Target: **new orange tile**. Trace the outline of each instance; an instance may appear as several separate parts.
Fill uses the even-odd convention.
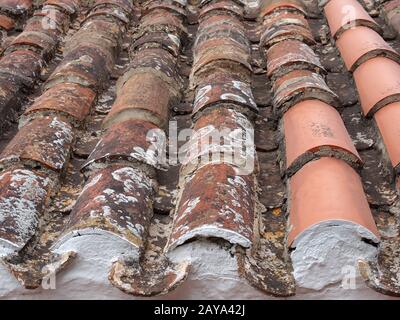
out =
[[[400,63],[400,56],[379,34],[370,28],[361,26],[359,26],[345,31],[336,42],[338,48],[345,63],[348,70],[352,72],[360,65],[364,62],[372,58],[379,56],[384,56]]]
[[[359,165],[362,161],[359,156],[346,129],[339,113],[332,107],[323,102],[316,100],[309,100],[298,103],[288,110],[283,116],[286,156],[286,169],[292,174],[299,170],[306,163],[320,156],[329,156],[347,159],[351,165]]]
[[[344,161],[332,158],[323,158],[308,163],[292,177],[289,184],[290,188],[289,211],[290,209],[288,243],[290,245],[298,235],[308,228],[321,222],[339,220],[349,221],[364,227],[368,229],[378,237],[380,236],[370,210],[362,185],[361,180],[357,173]]]
[[[400,162],[400,103],[396,102],[388,105],[382,108],[375,113],[374,117],[380,132],[388,154],[392,164],[395,168],[399,166]]]
[[[361,105],[364,113],[367,116],[371,116],[382,107],[390,103],[395,102],[400,100],[400,65],[396,62],[390,59],[382,57],[376,57],[365,62],[357,68],[353,74],[360,98]]]
[[[357,0],[330,0],[324,8],[325,13],[330,29],[333,38],[338,39],[343,32],[348,29],[353,28],[357,26],[365,26],[370,28],[382,34],[382,29],[369,15],[362,6]]]

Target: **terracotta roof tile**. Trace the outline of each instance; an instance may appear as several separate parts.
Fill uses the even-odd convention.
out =
[[[244,11],[243,7],[231,1],[219,1],[212,4],[206,6],[201,9],[199,13],[199,19],[202,20],[205,16],[224,13],[232,14],[238,17],[239,17],[243,16],[244,12]]]
[[[260,12],[260,17],[264,19],[266,15],[269,15],[279,10],[284,9],[299,11],[305,15],[307,14],[302,3],[300,1],[294,0],[280,1],[282,0],[269,0],[267,1],[263,1],[262,4]]]
[[[309,28],[309,25],[303,14],[301,12],[284,10],[278,10],[273,14],[266,16],[263,21],[263,26],[265,29],[269,29],[273,27],[278,27],[286,25],[296,25],[301,26],[305,28]]]
[[[314,71],[318,71],[323,74],[325,71],[319,59],[312,49],[307,45],[297,40],[288,40],[277,43],[267,50],[267,75],[277,77],[288,72],[288,70],[301,69],[305,69]]]
[[[363,111],[366,116],[371,116],[378,110],[388,104],[399,100],[400,96],[400,65],[395,61],[382,57],[378,57],[369,60],[360,65],[354,72],[354,77]],[[379,81],[376,81],[376,76],[380,74]]]
[[[303,42],[309,45],[315,44],[315,41],[311,32],[310,29],[304,26],[295,24],[290,24],[281,26],[274,24],[272,27],[268,28],[262,33],[260,41],[260,45],[267,48],[267,49],[273,45],[282,41],[291,39],[294,40],[298,40]]]
[[[53,49],[54,51],[56,45],[55,41],[51,37],[44,33],[32,31],[25,31],[14,39],[8,48],[8,50],[13,47],[26,46],[30,46],[34,48],[38,48],[43,56],[48,56]]]
[[[282,114],[292,106],[301,101],[312,99],[318,99],[330,105],[337,106],[339,103],[337,95],[329,88],[320,74],[306,70],[294,70],[277,79],[274,84],[274,106],[278,113]]]
[[[78,11],[79,7],[79,1],[77,0],[46,0],[44,4],[51,5],[58,7],[63,10],[64,10],[70,14],[74,14]]]
[[[197,113],[220,102],[235,104],[254,111],[258,110],[249,84],[243,81],[237,80],[230,75],[224,74],[214,76],[212,81],[202,84],[197,87],[195,100],[193,106],[193,114],[195,117]]]
[[[400,31],[400,19],[398,7],[399,9],[400,5],[400,4],[398,0],[394,0],[392,1],[388,1],[383,4],[382,10],[389,25],[391,25],[396,32],[399,33]]]
[[[196,164],[197,169],[209,163],[217,162],[229,163],[245,170],[246,165],[252,165],[255,160],[255,148],[253,138],[253,125],[244,114],[236,111],[232,105],[217,104],[215,108],[201,113],[193,125],[194,133],[182,151],[186,153],[183,163],[188,165],[188,168],[182,168],[182,171],[191,170],[193,164]],[[222,142],[219,136],[222,133],[223,136]]]
[[[141,249],[152,214],[152,202],[151,200],[154,186],[154,182],[141,170],[121,165],[114,165],[107,168],[101,169],[91,176],[79,197],[70,215],[70,219],[61,237],[53,247],[56,248],[73,237],[95,234],[111,234],[121,238],[128,242],[133,246]]]
[[[355,0],[337,0],[333,1],[329,1],[325,6],[324,9],[332,35],[334,39],[338,39],[343,32],[356,26],[363,26],[368,27],[374,30],[379,33],[382,33],[382,29],[368,14],[359,2]]]
[[[164,1],[158,0],[160,1],[151,1],[144,9],[144,13],[147,14],[151,11],[154,10],[158,10],[162,9],[172,13],[180,18],[184,21],[186,17],[187,13],[186,12],[186,8],[181,4],[176,1]]]
[[[398,145],[399,133],[400,135],[398,123],[400,112],[400,103],[397,102],[389,104],[382,108],[374,114],[374,119],[375,119],[380,132],[387,151],[392,164],[394,168],[398,171],[400,162],[400,149]]]
[[[0,215],[1,219],[0,232],[0,245],[2,249],[2,254],[9,254],[16,250],[21,250],[34,234],[39,223],[39,218],[44,207],[49,199],[51,186],[51,178],[35,170],[30,170],[22,168],[13,168],[0,173],[0,182],[2,186],[0,189]]]
[[[65,56],[63,60],[56,69],[49,77],[46,84],[46,89],[51,88],[51,87],[60,83],[73,83],[91,88],[98,91],[109,75],[108,67],[112,64],[113,59],[112,54],[108,51],[96,46],[82,45],[73,50],[67,54]]]
[[[380,236],[374,221],[362,187],[361,181],[357,173],[349,166],[341,160],[329,158],[323,158],[307,164],[290,179],[290,213],[288,243],[291,244],[299,235],[310,227],[324,221],[331,221],[346,220],[362,226],[369,230],[379,238]],[[341,198],[341,202],[336,200]]]
[[[117,98],[110,112],[105,120],[105,125],[109,126],[113,123],[129,119],[146,120],[162,128],[166,126],[168,119],[170,101],[172,100],[172,94],[167,83],[155,74],[150,72],[144,73],[133,73],[131,77],[120,87],[117,93]]]
[[[2,10],[7,11],[11,13],[16,15],[21,14],[32,8],[32,0],[5,0],[1,2],[0,7]]]
[[[213,164],[203,167],[195,172],[183,185],[174,219],[173,229],[169,240],[168,249],[171,250],[176,247],[195,237],[214,237],[223,238],[231,243],[238,244],[244,247],[250,247],[252,242],[254,214],[254,192],[255,188],[253,176],[238,175],[233,167],[226,164]]]
[[[342,159],[351,165],[356,167],[361,165],[362,161],[356,150],[339,114],[334,108],[318,100],[308,100],[297,104],[284,114],[283,119],[283,127],[285,138],[286,164],[287,175],[291,175],[296,172],[306,163],[320,157],[334,157]]]
[[[95,162],[102,162],[122,159],[130,161],[139,161],[158,168],[163,167],[161,150],[165,143],[165,137],[163,131],[150,122],[143,120],[127,120],[122,122],[118,122],[110,126],[89,157],[85,166]]]
[[[360,27],[350,29],[343,33],[336,42],[338,48],[346,64],[347,69],[352,72],[354,72],[356,68],[366,61],[379,56],[384,56],[400,63],[400,56],[391,46],[387,44],[381,36],[373,30],[367,27]]]
[[[179,37],[172,33],[158,32],[150,32],[144,34],[137,38],[131,47],[133,51],[137,51],[141,49],[157,47],[167,50],[176,57],[179,55],[182,45]]]
[[[32,51],[28,50],[18,50],[9,53],[3,57],[0,61],[0,73],[8,75],[20,83],[20,85],[28,87],[32,87],[37,77],[42,66],[43,62],[40,56],[36,53]]]
[[[7,16],[2,14],[1,16],[0,14],[0,28],[4,29],[4,30],[8,31],[13,29],[15,25],[15,21],[11,18]]]
[[[66,120],[61,117],[47,116],[49,117],[38,118],[31,121],[21,128],[13,139],[0,155],[0,165],[4,167],[16,162],[25,161],[29,163],[37,163],[54,170],[62,170],[68,159],[70,149],[73,139],[73,133],[72,128]]]
[[[25,111],[24,115],[31,116],[38,112],[40,112],[44,114],[48,112],[58,112],[70,116],[76,121],[78,126],[83,121],[88,114],[96,96],[95,92],[90,89],[84,87],[77,84],[69,83],[61,83],[52,87],[37,98],[33,105]]]

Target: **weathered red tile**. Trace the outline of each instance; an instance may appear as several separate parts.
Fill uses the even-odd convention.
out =
[[[383,12],[387,21],[392,28],[398,33],[400,33],[400,14],[399,10],[400,4],[398,0],[395,0],[391,1],[385,2],[382,8],[382,12]]]
[[[241,30],[245,31],[244,27],[239,18],[226,14],[220,14],[216,15],[211,15],[203,18],[197,30],[197,34],[207,33],[207,31],[220,29],[221,28],[231,28],[235,30]]]
[[[265,17],[263,16],[269,15],[275,11],[280,10],[295,10],[300,12],[304,14],[305,15],[307,14],[302,3],[300,1],[292,0],[263,0],[262,3],[260,11],[260,17]]]
[[[84,21],[84,23],[85,23],[96,20],[99,18],[101,19],[106,18],[114,19],[116,23],[117,22],[121,22],[119,23],[125,24],[129,23],[130,15],[130,13],[129,13],[119,6],[110,4],[106,5],[104,5],[94,6]]]
[[[95,6],[104,6],[108,5],[117,6],[123,9],[128,13],[131,13],[133,10],[133,6],[132,1],[128,0],[118,0],[114,1],[106,0],[96,0]]]
[[[194,133],[190,138],[189,142],[184,145],[180,151],[185,153],[183,160],[183,164],[193,163],[199,166],[203,166],[209,163],[215,163],[222,162],[231,164],[244,171],[252,173],[255,169],[255,161],[256,157],[254,139],[254,130],[251,122],[242,113],[235,111],[229,103],[207,111],[198,118],[193,127]]]
[[[83,24],[83,25],[72,37],[67,43],[64,50],[64,55],[67,55],[81,47],[89,47],[96,48],[99,53],[108,59],[108,66],[113,65],[113,60],[116,56],[119,49],[119,44],[121,41],[121,29],[119,25],[111,21],[100,19],[96,19]]]
[[[362,6],[357,0],[337,0],[333,1],[329,1],[325,6],[324,9],[328,22],[333,39],[338,39],[345,30],[351,29],[357,26],[363,26],[368,27],[374,30],[379,33],[382,33],[382,29],[368,14]]]
[[[197,113],[220,102],[235,104],[242,106],[256,112],[258,111],[251,89],[251,87],[248,83],[235,79],[228,75],[224,74],[220,74],[212,79],[208,83],[200,85],[197,88],[193,108],[193,114],[195,117]]]
[[[374,114],[374,118],[378,127],[384,143],[387,152],[393,167],[399,172],[400,156],[400,144],[399,146],[400,130],[399,124],[400,118],[400,102],[389,104],[382,108]]]
[[[310,29],[299,25],[293,24],[284,25],[280,26],[275,25],[270,28],[265,30],[262,34],[260,40],[260,46],[268,49],[270,47],[275,44],[285,40],[298,40],[306,44],[310,45],[314,45],[315,41],[312,34]]]
[[[9,31],[13,29],[15,25],[15,21],[11,18],[5,15],[1,14],[0,17],[0,28],[5,29],[3,30]]]
[[[0,251],[3,256],[22,249],[35,233],[39,224],[39,219],[50,196],[51,182],[50,178],[34,170],[30,170],[22,168],[15,168],[0,173]]]
[[[349,136],[339,113],[332,107],[318,100],[307,100],[295,105],[286,112],[283,117],[283,125],[285,140],[286,168],[286,173],[290,176],[297,172],[308,162],[320,157],[333,157],[344,160],[353,166],[360,166],[362,161]]]
[[[388,44],[384,40],[380,35],[373,30],[367,27],[360,26],[345,31],[336,42],[338,48],[345,63],[347,68],[350,72],[354,72],[354,70],[364,62],[376,57],[381,56],[391,59],[399,63],[400,61],[400,55]]]
[[[150,32],[142,35],[134,41],[131,47],[131,50],[136,51],[140,50],[143,48],[150,48],[155,46],[153,45],[157,45],[164,49],[168,51],[176,57],[178,57],[181,47],[181,42],[179,38],[175,34],[163,32]]]
[[[5,11],[7,11],[13,14],[17,15],[22,14],[31,9],[32,7],[32,0],[2,0],[0,4],[0,8]]]
[[[10,79],[9,75],[0,75],[0,113],[2,116],[0,122],[0,132],[2,127],[5,123],[8,117],[14,112],[14,108],[20,105],[21,90],[20,83],[14,79]]]
[[[137,73],[132,75],[117,92],[117,98],[110,112],[104,122],[105,126],[109,126],[114,123],[124,121],[129,119],[142,120],[146,120],[164,129],[168,121],[169,108],[171,97],[171,93],[168,84],[155,74],[149,72],[147,73]]]
[[[108,68],[111,64],[112,58],[107,52],[102,52],[99,47],[89,46],[86,47],[82,45],[66,55],[63,60],[49,78],[46,84],[46,88],[49,88],[59,83],[73,83],[89,87],[94,89],[98,89],[104,85],[105,81],[109,76]]]
[[[166,138],[164,132],[152,123],[140,120],[128,120],[123,122],[112,125],[108,129],[94,149],[84,166],[85,167],[97,162],[104,162],[121,159],[134,162],[141,162],[157,168],[165,168],[164,150],[166,142]]]
[[[267,51],[267,76],[279,76],[295,69],[307,69],[313,71],[317,71],[321,73],[325,71],[318,57],[309,46],[297,40],[288,40],[277,43]]]
[[[82,122],[89,113],[91,105],[92,105],[96,95],[92,90],[73,83],[61,83],[53,87],[46,91],[39,97],[35,100],[34,104],[25,111],[24,115],[31,115],[37,112],[55,112],[67,115],[71,117],[79,123]]]
[[[347,221],[366,228],[377,237],[380,237],[363,190],[361,180],[357,173],[347,164],[341,160],[325,157],[318,160],[310,162],[307,164],[290,179],[289,225],[288,244],[291,245],[294,240],[303,232],[308,228],[314,225],[328,221]]]
[[[0,155],[0,165],[4,167],[20,161],[24,161],[31,164],[40,164],[57,171],[63,169],[69,155],[70,149],[73,139],[73,135],[72,128],[68,122],[61,117],[56,117],[48,116],[35,119],[22,127]]]
[[[309,25],[303,13],[298,11],[278,11],[273,14],[265,17],[264,16],[263,24],[263,28],[268,29],[272,28],[273,27],[278,27],[286,25],[297,25],[307,29],[309,28]]]
[[[94,175],[90,177],[78,199],[70,215],[70,219],[61,237],[56,243],[56,247],[72,238],[77,236],[110,234],[121,238],[136,247],[142,249],[147,233],[150,220],[153,214],[152,207],[152,198],[154,194],[155,183],[143,171],[128,166],[120,165],[111,165],[113,166],[98,170]]]
[[[225,47],[227,51],[228,50],[237,51],[238,55],[250,55],[251,53],[250,46],[245,36],[242,37],[242,41],[239,40],[238,37],[234,38],[233,34],[227,37],[226,35],[222,35],[222,37],[216,36],[211,32],[209,32],[210,38],[202,41],[196,44],[193,50],[194,59],[195,63],[203,57],[207,55],[209,51],[215,50],[215,48],[221,48]],[[232,33],[234,31],[229,31]]]
[[[232,1],[220,1],[213,3],[202,8],[199,13],[200,23],[202,18],[207,15],[225,13],[233,14],[239,17],[242,17],[244,13],[244,8]]]
[[[203,52],[214,45],[232,44],[240,47],[244,51],[250,53],[250,43],[245,32],[241,27],[237,27],[229,24],[223,24],[219,25],[215,25],[211,27],[204,29],[200,32],[197,33],[197,36],[193,46],[194,46],[194,55],[199,56]]]
[[[28,31],[23,32],[13,40],[7,50],[14,47],[18,48],[20,46],[31,46],[34,48],[38,49],[41,54],[46,57],[55,49],[56,43],[51,37],[44,33]]]
[[[49,5],[53,5],[62,9],[71,14],[73,14],[77,12],[79,8],[79,0],[46,0],[45,3],[45,4]]]
[[[252,71],[252,68],[250,64],[250,55],[242,50],[238,46],[232,45],[225,45],[223,44],[210,48],[199,57],[195,57],[195,60],[192,68],[191,77],[192,78],[199,75],[201,72],[206,73],[212,71],[215,67],[215,63],[223,63],[228,62],[236,65],[237,72],[243,73],[243,77],[246,77],[246,73]],[[232,66],[232,69],[235,70],[235,67]],[[248,71],[242,71],[244,67],[244,69]]]
[[[203,167],[195,172],[192,176],[187,178],[182,188],[182,193],[179,197],[177,208],[175,213],[172,231],[167,247],[170,250],[194,238],[201,237],[206,237],[221,238],[233,244],[237,244],[244,247],[250,247],[252,243],[255,205],[254,196],[255,188],[253,175],[238,175],[233,167],[226,164],[212,164]]]
[[[61,35],[67,31],[69,24],[69,18],[67,18],[67,15],[55,9],[51,9],[53,10],[49,12],[41,12],[29,19],[26,24],[24,28],[24,32],[31,33],[38,33],[46,35],[52,39],[55,44],[59,41]],[[59,14],[54,14],[51,12],[57,12]]]
[[[156,1],[151,1],[144,9],[144,14],[147,14],[153,10],[162,9],[172,13],[177,16],[181,19],[185,19],[186,17],[186,13],[185,6],[180,3],[176,1],[168,1],[158,0]]]
[[[279,78],[278,78],[274,84],[274,107],[278,113],[283,114],[288,108],[301,101],[315,99],[322,101],[330,105],[337,106],[339,103],[337,95],[329,89],[322,76],[314,72],[307,70],[295,70]]]
[[[134,73],[139,72],[152,72],[160,76],[164,81],[170,85],[172,91],[174,89],[177,96],[182,84],[182,81],[177,71],[176,64],[176,58],[172,54],[167,51],[160,48],[147,48],[149,49],[144,49],[134,54],[132,63],[130,65],[131,71],[125,73],[123,77],[119,81],[119,86],[122,86],[125,81]]]
[[[376,57],[365,62],[356,69],[354,73],[354,77],[360,98],[361,105],[364,113],[367,116],[372,116],[375,112],[389,103],[400,101],[400,65],[396,62],[390,59],[382,57]]]
[[[20,83],[28,87],[32,87],[37,77],[42,66],[43,62],[40,56],[36,53],[32,51],[28,50],[18,50],[9,53],[1,58],[0,63],[0,73],[4,74],[8,74],[16,80],[22,82]]]
[[[148,14],[142,17],[140,24],[140,28],[144,31],[147,29],[162,31],[162,30],[171,32],[172,30],[179,36],[185,36],[187,33],[187,28],[183,25],[182,20],[166,10],[159,8],[161,9],[156,9],[152,11]]]

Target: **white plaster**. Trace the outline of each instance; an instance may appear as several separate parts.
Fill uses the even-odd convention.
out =
[[[320,290],[332,284],[340,284],[346,275],[346,268],[355,268],[357,278],[359,278],[357,266],[357,259],[372,260],[377,253],[377,248],[371,244],[362,241],[362,238],[368,239],[376,243],[378,242],[377,237],[367,229],[361,226],[348,221],[341,221],[333,220],[323,222],[312,226],[304,231],[297,237],[292,245],[295,249],[291,254],[294,271],[294,276],[299,287],[307,289]]]
[[[111,262],[116,260],[120,257],[130,257],[137,260],[139,256],[139,250],[136,245],[117,235],[108,231],[94,228],[86,228],[78,231],[70,232],[62,237],[53,245],[52,250],[56,253],[63,253],[73,251],[85,259],[90,260],[99,260],[105,263],[108,261],[108,268],[111,267]]]
[[[232,244],[238,244],[246,248],[251,247],[251,240],[238,233],[237,232],[213,225],[205,225],[193,229],[178,238],[177,241],[173,242],[169,245],[169,250],[171,250],[191,239],[197,237],[205,237],[203,238],[211,237],[215,237],[224,239]]]
[[[189,260],[191,264],[191,269],[188,277],[182,285],[166,295],[148,298],[135,297],[124,293],[110,284],[107,278],[111,259],[119,253],[115,246],[115,241],[107,241],[103,238],[97,241],[97,256],[94,251],[91,260],[79,253],[72,264],[58,274],[56,278],[56,290],[47,290],[40,288],[33,290],[24,289],[6,269],[0,263],[0,298],[5,299],[132,299],[136,300],[149,299],[155,300],[160,299],[261,299],[272,300],[276,299],[250,286],[248,282],[238,275],[236,259],[228,249],[207,240],[202,240],[189,243],[177,248],[168,255],[175,263]],[[356,290],[344,290],[338,286],[330,286],[321,291],[299,288],[296,296],[285,299],[396,299],[378,293],[368,288],[362,283],[358,283]]]
[[[16,251],[20,250],[20,247],[9,241],[5,239],[0,239],[0,258],[2,258]]]

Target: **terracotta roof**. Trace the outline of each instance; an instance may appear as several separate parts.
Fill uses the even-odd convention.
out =
[[[398,123],[400,119],[399,63],[400,1],[379,2],[350,0],[307,1],[293,0],[192,0],[105,1],[50,0],[46,1],[1,1],[0,8],[1,49],[0,66],[0,163],[0,265],[0,296],[6,298],[35,295],[40,297],[119,298],[164,295],[169,298],[264,298],[268,296],[303,298],[383,298],[400,295],[400,233],[399,212],[400,160]],[[53,278],[56,290],[45,290]]]

